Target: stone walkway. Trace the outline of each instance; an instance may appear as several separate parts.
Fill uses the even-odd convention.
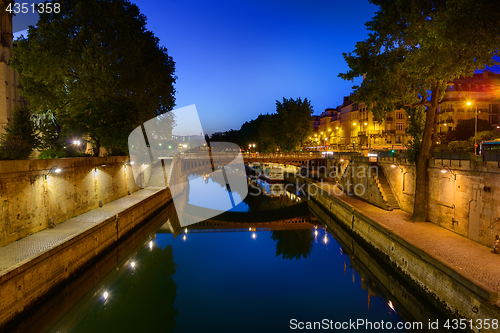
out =
[[[347,203],[371,219],[390,230],[395,234],[452,268],[471,281],[476,281],[500,293],[500,254],[491,253],[492,248],[480,244],[432,223],[414,223],[410,221],[411,215],[401,210],[387,211],[377,207],[363,200],[344,194],[337,195],[339,190],[333,191],[335,183],[315,184]],[[500,304],[500,300],[496,303]]]
[[[148,188],[133,193],[106,204],[101,207],[92,210],[58,224],[53,228],[43,230],[12,243],[6,245],[0,248],[0,276],[20,266],[24,263],[32,259],[53,248],[67,240],[80,234],[107,219],[143,200],[157,192],[161,188]]]

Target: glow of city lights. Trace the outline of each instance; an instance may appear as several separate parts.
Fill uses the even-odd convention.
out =
[[[249,227],[249,231],[253,230],[251,229],[253,228]]]
[[[326,245],[328,241],[328,238],[326,234],[325,235],[323,240]]]
[[[446,173],[449,172],[445,169],[441,169],[441,173]]]
[[[394,312],[395,310],[395,309],[391,301],[388,301],[388,305]]]
[[[104,299],[106,300],[107,299],[109,295],[107,291],[105,291],[103,295]]]
[[[150,241],[149,244],[150,251],[151,250],[153,249],[153,241]]]
[[[131,262],[130,266],[133,268],[135,268],[136,265],[135,262]]]
[[[467,102],[467,105],[470,106],[472,104],[469,100],[469,102]]]
[[[315,236],[319,235],[318,234],[318,230],[315,230],[314,233]]]
[[[252,236],[253,239],[256,239],[257,236],[256,233],[253,233]]]
[[[184,231],[186,233],[188,233],[188,229],[186,227]]]
[[[186,241],[187,238],[185,234],[183,237],[184,242],[185,241]]]
[[[185,147],[183,148],[186,148],[188,146],[185,144],[181,146]]]
[[[365,125],[367,125],[366,121],[364,124]]]
[[[133,165],[135,163],[132,161],[131,160],[130,165]]]
[[[392,169],[393,168],[396,168],[396,165],[395,164],[391,164]]]
[[[353,126],[356,126],[356,123],[353,123]]]

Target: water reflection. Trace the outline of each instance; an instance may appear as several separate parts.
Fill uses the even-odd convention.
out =
[[[173,279],[177,266],[174,260],[172,246],[154,246],[154,240],[147,240],[128,257],[117,265],[116,269],[109,274],[52,328],[51,332],[139,332],[144,331],[145,323],[149,330],[165,332],[173,332],[176,326],[175,319],[178,313],[174,306],[175,299],[177,295],[177,286]]]
[[[395,327],[399,323],[441,318],[432,307],[392,273],[391,269],[381,264],[361,245],[341,228],[334,229],[331,219],[313,210],[318,218],[314,217],[307,202],[297,200],[297,194],[284,188],[283,195],[275,197],[263,195],[259,197],[248,196],[246,212],[234,211],[182,228],[177,218],[171,216],[159,230],[147,237],[84,297],[59,320],[52,331],[101,332],[135,332],[147,330],[173,332],[274,332],[288,331],[292,317],[300,321],[321,321],[326,318],[335,321],[348,321],[360,318],[373,322],[390,322],[393,326],[392,332],[405,332]]]
[[[300,257],[306,258],[309,256],[313,248],[313,244],[314,238],[312,229],[307,230],[296,230],[276,231],[272,231],[271,237],[276,243],[276,257],[282,256],[283,259],[287,259],[291,260],[294,259],[298,260],[302,258]]]

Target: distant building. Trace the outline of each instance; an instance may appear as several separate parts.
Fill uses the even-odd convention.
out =
[[[470,119],[474,119],[477,105],[477,117],[490,122],[495,129],[500,129],[500,105],[499,101],[500,89],[499,85],[500,75],[485,70],[482,74],[474,74],[473,77],[461,77],[448,84],[444,98],[438,108],[438,112],[436,126],[437,140],[444,137],[446,133],[454,129],[459,121]],[[470,101],[470,105],[466,104]]]
[[[6,6],[14,1],[0,0],[0,75],[0,98],[0,132],[3,132],[5,127],[12,118],[12,111],[17,106],[22,106],[26,104],[24,100],[19,94],[19,84],[18,73],[8,66],[8,62],[12,55],[13,42],[12,23],[12,14],[6,11]]]

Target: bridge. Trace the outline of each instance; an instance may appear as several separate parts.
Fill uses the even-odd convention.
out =
[[[284,153],[269,154],[247,153],[243,153],[243,158],[245,163],[257,162],[266,163],[277,163],[289,165],[299,166],[306,165],[308,161],[317,161],[321,164],[323,160],[325,164],[327,159],[319,154],[307,153],[292,153],[288,154]]]
[[[233,212],[229,211],[214,217],[195,224],[190,225],[185,228],[180,227],[178,219],[172,218],[159,229],[157,233],[171,233],[176,237],[183,233],[198,233],[221,232],[249,232],[269,230],[293,230],[314,229],[318,222],[315,217],[309,211],[306,202],[291,206],[268,211],[248,212]],[[184,211],[193,216],[193,220],[199,221],[198,215],[200,209],[207,210],[207,208],[202,208],[188,204]]]

